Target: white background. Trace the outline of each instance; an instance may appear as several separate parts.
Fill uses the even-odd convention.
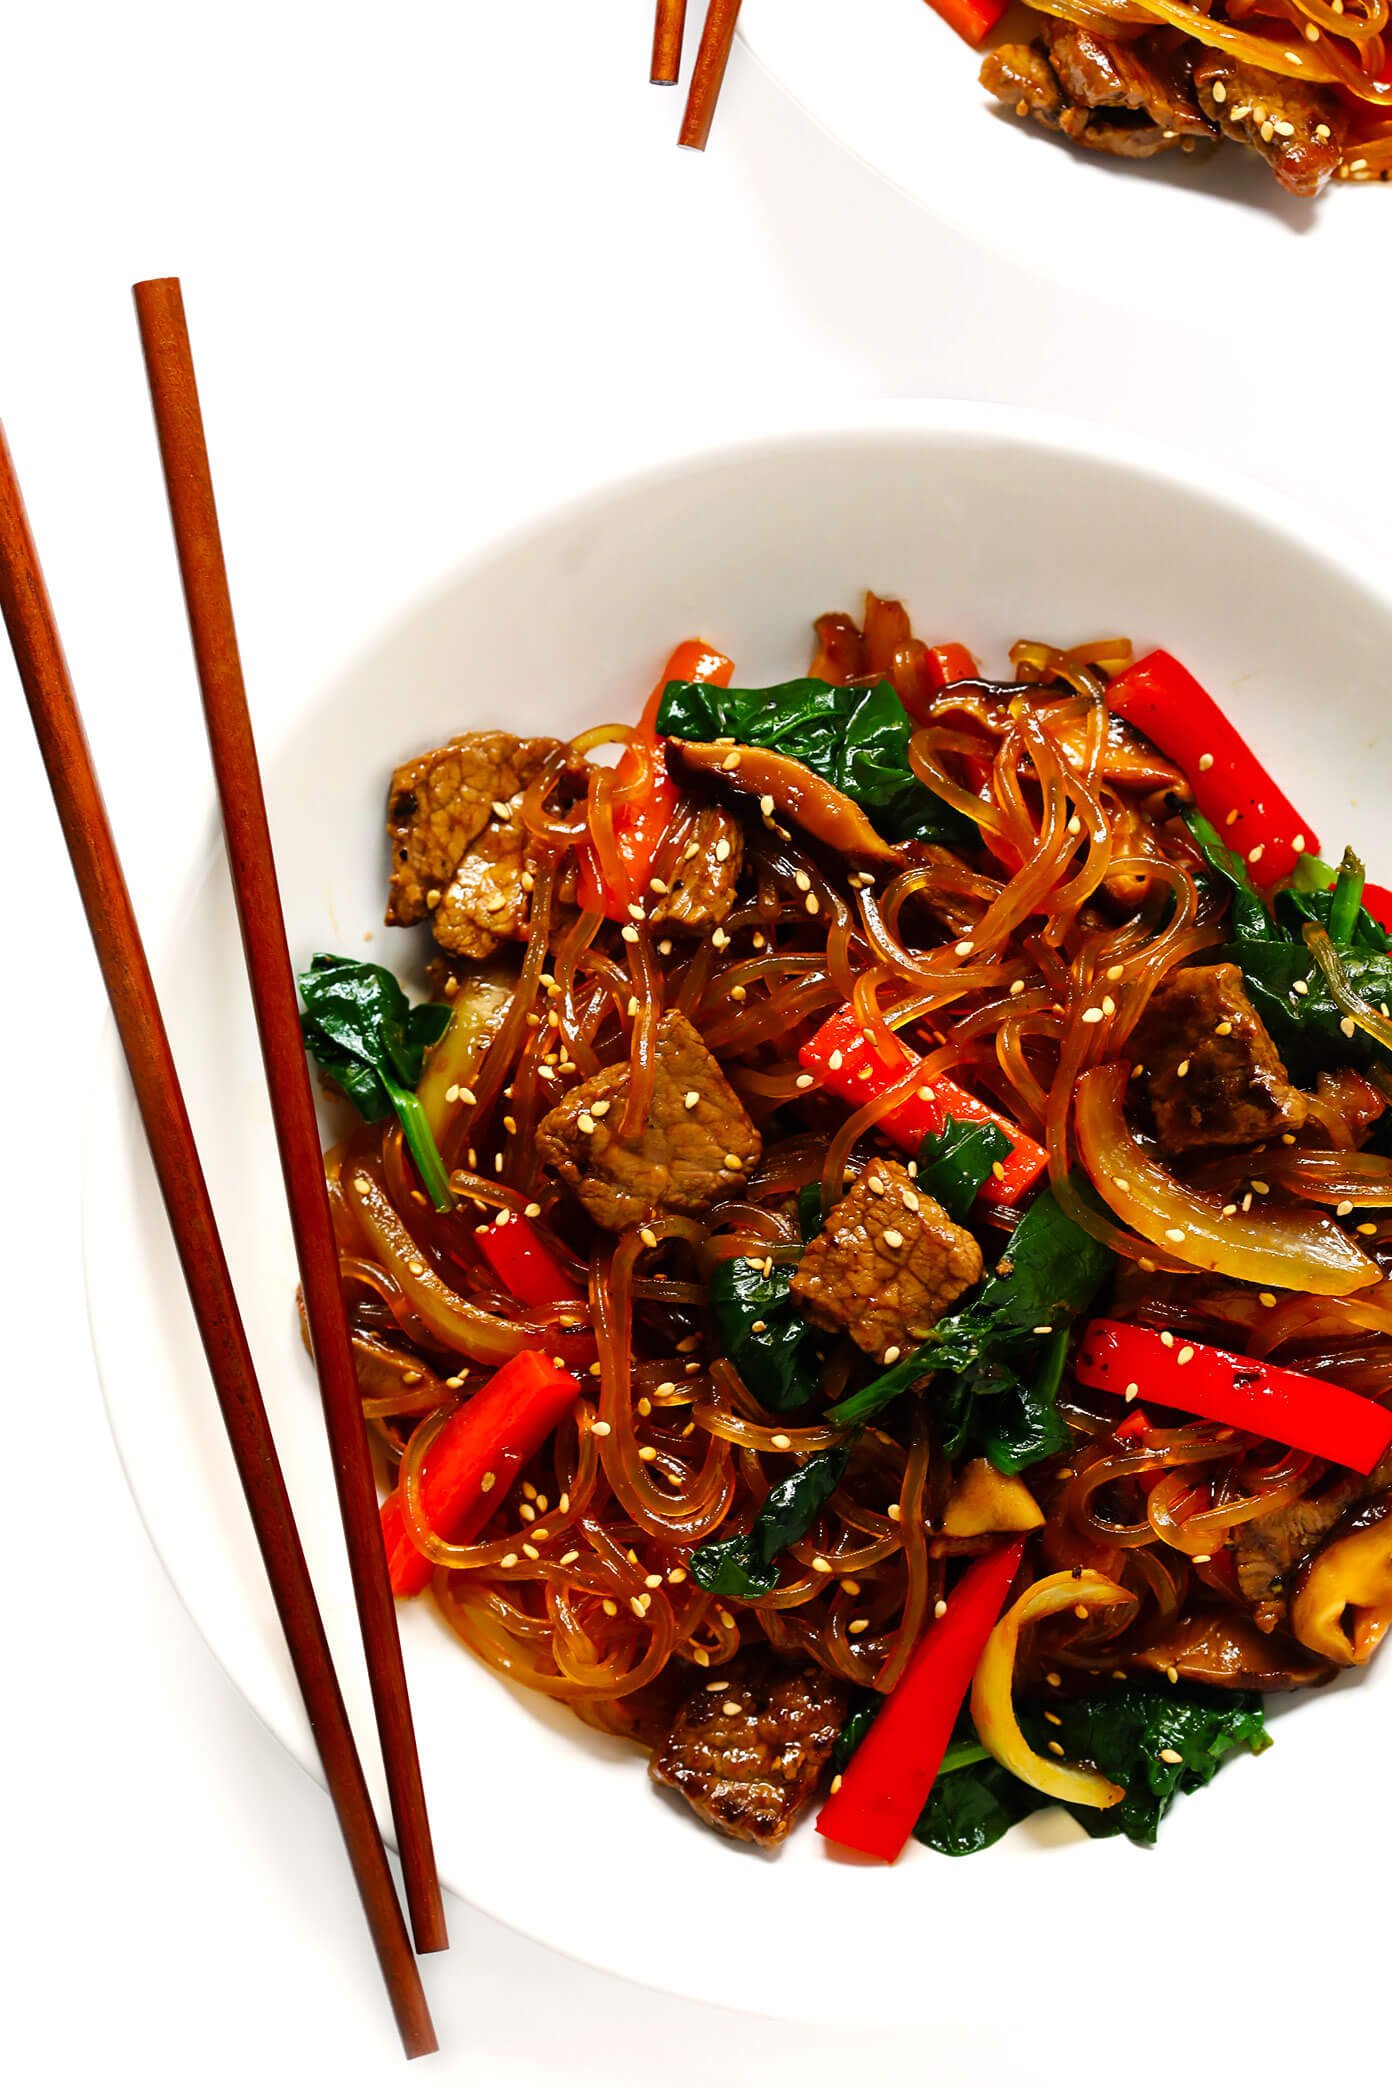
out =
[[[448,4],[56,0],[5,19],[0,294],[0,397],[135,894],[155,948],[178,902],[161,864],[207,810],[206,764],[127,289],[138,276],[179,272],[189,306],[254,707],[267,724],[462,553],[561,493],[697,437],[761,428],[847,394],[960,393],[1083,412],[1245,467],[1392,549],[1376,479],[1388,470],[1385,397],[1339,390],[1337,364],[1381,364],[1385,311],[1308,309],[1296,274],[1238,313],[1185,311],[1183,285],[1157,284],[1153,329],[978,256],[845,155],[737,49],[708,156],[675,151],[678,97],[645,86],[652,0],[448,0]],[[0,1030],[7,1159],[0,1231],[7,1275],[9,1450],[3,1524],[7,1943],[0,2067],[26,2085],[137,2075],[144,2083],[401,2079],[393,2036],[324,1798],[260,1728],[189,1624],[143,1533],[108,1437],[83,1321],[76,1213],[86,1078],[103,1015],[98,982],[9,662],[0,698],[11,948]],[[553,1957],[452,1901],[453,1952],[426,1975],[445,2051],[413,2077],[490,2084],[846,2083],[897,2066],[945,2082],[1000,2077],[1009,2000],[974,2050],[945,2051],[919,2033],[808,2032],[667,2000]],[[1026,2033],[1032,2075],[1065,2078],[1091,1966],[1133,1964],[1141,1993],[1174,1974],[1176,2018],[1141,2007],[1137,2051],[1104,2056],[1133,2075],[1193,2065],[1182,2039],[1182,1979],[1221,1957],[1221,1920],[1240,1917],[1240,1890],[1196,1887],[1194,1937],[1151,1937],[1141,1908],[1100,1911],[1096,1937],[1060,1940],[1060,2011]],[[1275,2019],[1237,2008],[1232,2059],[1277,2056]],[[845,1938],[826,1948],[828,1978],[874,1980]],[[1348,2065],[1366,1996],[1330,1999]]]

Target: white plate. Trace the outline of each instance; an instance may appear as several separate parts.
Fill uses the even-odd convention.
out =
[[[842,428],[693,459],[605,491],[526,532],[414,605],[355,666],[264,741],[265,771],[296,958],[323,946],[407,963],[413,943],[382,930],[384,780],[396,759],[474,723],[562,731],[635,711],[674,638],[698,631],[735,654],[741,672],[769,679],[805,666],[811,616],[856,601],[866,584],[905,596],[925,634],[963,638],[996,665],[1021,631],[1067,641],[1117,630],[1172,646],[1228,705],[1327,836],[1376,843],[1392,770],[1382,699],[1392,650],[1392,604],[1348,553],[1316,549],[1261,493],[1196,485],[1189,468],[1096,433],[983,408],[895,406]],[[1289,1904],[1287,1833],[1300,1836],[1302,1893],[1311,1905],[1343,1905],[1357,1877],[1390,1853],[1385,1808],[1369,1808],[1361,1767],[1382,1759],[1388,1674],[1279,1718],[1280,1746],[1177,1808],[1156,1853],[1090,1843],[1059,1816],[1030,1823],[982,1858],[955,1865],[915,1847],[891,1870],[839,1861],[806,1829],[772,1862],[720,1841],[649,1785],[639,1756],[477,1668],[423,1604],[402,1618],[442,1876],[460,1893],[521,1930],[595,1964],[703,1999],[806,2018],[970,2024],[998,2018],[1002,1910],[1014,1937],[1075,1940],[1012,1952],[1008,1994],[1025,2020],[1057,2019],[1095,1962],[1099,1909],[1145,1910],[1119,1947],[1191,1951],[1239,1886],[1248,1907]],[[153,1538],[194,1619],[249,1700],[307,1767],[315,1761],[256,1561],[125,1082],[108,1041],[91,1141],[86,1206],[88,1285],[102,1377],[124,1464]],[[360,1733],[371,1732],[315,1394],[295,1326],[292,1258],[223,870],[210,854],[169,871],[187,896],[182,928],[160,971],[180,1062],[298,1513]],[[1302,1980],[1310,1995],[1359,1992],[1361,1933],[1352,1923],[1302,1924]],[[1224,1974],[1242,1992],[1266,1991],[1270,1940],[1256,1920],[1223,1923]]]
[[[1193,377],[1189,357],[1203,339],[1258,341],[1276,302],[1284,306],[1294,287],[1313,297],[1316,283],[1337,287],[1341,307],[1381,295],[1372,264],[1375,241],[1386,241],[1391,205],[1382,185],[1341,183],[1314,202],[1289,197],[1256,154],[1228,145],[1211,155],[1170,152],[1148,162],[1127,162],[1069,144],[1032,121],[1018,121],[977,83],[982,57],[921,0],[747,0],[740,32],[758,58],[829,132],[942,220],[1037,277],[1042,274],[1108,306],[1122,301],[1140,306],[1164,338],[1186,313],[1193,322],[1177,346],[1176,387]],[[1127,368],[1125,334],[1092,342],[1094,382]],[[1080,314],[1080,357],[1097,327],[1095,306]],[[1034,35],[1040,18],[1019,9],[1020,36]],[[892,324],[894,286],[887,284],[884,319]],[[944,290],[944,325],[953,324],[953,298]],[[1022,342],[1028,342],[1028,305],[1021,301]]]

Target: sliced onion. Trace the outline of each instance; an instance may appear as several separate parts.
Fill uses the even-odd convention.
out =
[[[1076,1609],[1089,1611],[1123,1604],[1135,1608],[1137,1598],[1099,1572],[1059,1572],[1034,1582],[995,1626],[976,1671],[971,1694],[971,1715],[980,1741],[1000,1764],[1031,1787],[1060,1802],[1105,1809],[1120,1803],[1126,1791],[1096,1771],[1036,1754],[1025,1739],[1013,1707],[1013,1679],[1019,1636],[1025,1627],[1049,1616]]]
[[[381,1263],[386,1266],[416,1315],[447,1347],[484,1363],[501,1363],[545,1337],[546,1329],[523,1321],[506,1321],[473,1305],[458,1294],[427,1264],[412,1236],[379,1183],[367,1170],[348,1166],[340,1176],[344,1194]]]
[[[1179,1182],[1129,1127],[1122,1108],[1128,1069],[1115,1063],[1094,1068],[1081,1078],[1074,1093],[1079,1148],[1096,1191],[1117,1215],[1170,1258],[1264,1288],[1296,1290],[1322,1296],[1343,1296],[1379,1281],[1380,1271],[1348,1234],[1323,1214],[1283,1206],[1226,1213],[1216,1198]]]

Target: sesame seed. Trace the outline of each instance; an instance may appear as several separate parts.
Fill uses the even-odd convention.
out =
[[[1061,1757],[1064,1753],[1064,1749],[1061,1743],[1056,1740],[1048,1740],[1047,1746],[1049,1751]]]
[[[868,1627],[870,1619],[861,1617],[851,1620],[847,1628],[850,1635],[857,1635],[864,1632]]]
[[[712,944],[717,950],[722,950],[729,945],[730,938],[727,932],[721,927],[716,927],[712,933]]]
[[[1175,1338],[1172,1332],[1168,1330],[1162,1330],[1159,1337],[1163,1346],[1167,1348],[1173,1348],[1175,1344]]]
[[[831,1795],[835,1795],[841,1787],[843,1780],[843,1775],[839,1773],[833,1777],[829,1789]]]
[[[1238,1207],[1236,1203],[1227,1203],[1222,1206],[1222,1216],[1229,1217],[1236,1214]]]
[[[1116,963],[1107,968],[1105,975],[1108,981],[1115,983],[1124,976],[1124,964]]]
[[[540,1558],[540,1553],[537,1547],[532,1543],[524,1543],[522,1549],[524,1556],[531,1560],[536,1560]]]
[[[1378,1229],[1376,1224],[1371,1222],[1363,1222],[1357,1226],[1356,1231],[1363,1236],[1375,1236]]]
[[[1355,1207],[1351,1200],[1343,1200],[1336,1206],[1336,1216],[1341,1218],[1350,1215]]]
[[[810,915],[814,915],[819,912],[820,902],[816,894],[809,891],[804,902],[806,912]]]
[[[1186,1236],[1184,1229],[1178,1227],[1166,1228],[1165,1236],[1168,1241],[1177,1244],[1182,1243]]]
[[[1056,1671],[1051,1671],[1046,1674],[1045,1680],[1047,1684],[1052,1687],[1061,1687],[1062,1676]]]
[[[595,1420],[591,1426],[591,1433],[597,1437],[607,1437],[612,1433],[611,1424],[602,1420]]]
[[[1131,1382],[1125,1387],[1124,1398],[1127,1403],[1133,1402],[1139,1394],[1140,1388],[1138,1382]]]
[[[1230,826],[1235,823],[1238,816],[1236,808],[1234,808],[1225,815],[1224,826]]]
[[[902,1352],[900,1345],[891,1345],[883,1352],[882,1363],[887,1366],[894,1364],[899,1360]]]
[[[1187,1345],[1180,1348],[1176,1357],[1177,1364],[1182,1366],[1192,1361],[1196,1350],[1191,1346]]]
[[[886,1512],[888,1517],[891,1521],[898,1522],[902,1520],[902,1510],[898,1501],[889,1503]]]
[[[716,860],[723,863],[728,860],[731,853],[731,846],[729,840],[723,837],[717,842],[715,852]]]
[[[418,1277],[425,1274],[425,1265],[421,1262],[417,1260],[408,1261],[408,1269],[411,1274]]]
[[[1130,1185],[1129,1179],[1118,1176],[1113,1176],[1112,1178],[1115,1185],[1122,1193],[1129,1193]]]
[[[1322,142],[1328,142],[1332,135],[1331,129],[1329,125],[1322,123],[1316,127],[1313,135]]]
[[[1275,125],[1268,119],[1260,125],[1260,135],[1264,142],[1271,142],[1275,134]]]
[[[1078,815],[1073,814],[1067,823],[1067,832],[1074,837],[1082,833],[1082,824]]]
[[[1062,1718],[1057,1714],[1047,1711],[1044,1713],[1045,1721],[1055,1726],[1062,1726]]]
[[[643,921],[645,917],[644,908],[636,902],[630,902],[627,909],[630,919],[637,922]]]
[[[1339,1026],[1341,1033],[1350,1040],[1355,1034],[1356,1024],[1352,1017],[1346,1015],[1341,1020]]]
[[[811,880],[809,875],[806,871],[799,869],[795,874],[794,882],[798,890],[805,893],[811,889]]]
[[[1086,1621],[1089,1614],[1086,1604],[1079,1603],[1074,1606],[1074,1614],[1081,1621]]]
[[[740,1004],[747,998],[747,988],[741,983],[730,988],[730,998]]]
[[[1207,1553],[1192,1555],[1192,1563],[1196,1565],[1211,1563],[1212,1555]]]
[[[844,1593],[851,1597],[857,1596],[861,1590],[861,1585],[859,1581],[851,1577],[847,1577],[842,1580],[841,1586]]]
[[[1274,128],[1277,135],[1286,138],[1295,136],[1295,124],[1287,119],[1275,121]]]
[[[1167,1746],[1159,1751],[1159,1759],[1169,1764],[1181,1764],[1184,1758],[1181,1753],[1172,1747]]]
[[[910,1190],[900,1190],[901,1202],[905,1208],[912,1212],[917,1212],[920,1208],[920,1200],[916,1193]]]
[[[496,1472],[489,1471],[484,1473],[480,1482],[480,1490],[485,1493],[491,1490],[496,1483]]]
[[[692,1658],[695,1664],[704,1668],[710,1665],[710,1655],[705,1649],[697,1647],[693,1649]]]
[[[797,1076],[795,1084],[798,1089],[804,1090],[816,1084],[814,1076],[808,1073],[802,1073]]]
[[[519,1515],[522,1520],[528,1523],[535,1522],[537,1510],[528,1502],[524,1501],[519,1507]]]
[[[1103,1021],[1103,1012],[1101,1007],[1084,1009],[1080,1020],[1085,1024],[1095,1024]]]
[[[975,947],[973,942],[969,939],[962,939],[955,944],[955,955],[964,958],[972,953]]]
[[[836,1049],[829,1055],[828,1062],[829,1069],[834,1072],[841,1070],[844,1063],[844,1055],[841,1050]]]
[[[947,1603],[945,1598],[940,1597],[935,1601],[934,1608],[934,1615],[936,1619],[940,1619],[947,1613]]]
[[[638,1452],[639,1460],[648,1463],[652,1462],[656,1459],[657,1453],[656,1449],[650,1445],[641,1446]]]
[[[1244,1213],[1249,1212],[1251,1208],[1253,1199],[1252,1192],[1250,1191],[1245,1194],[1241,1200],[1241,1208]]]
[[[1186,1058],[1180,1061],[1176,1069],[1176,1077],[1183,1078],[1187,1076],[1190,1070],[1191,1063],[1190,1059]]]
[[[1005,1176],[1005,1171],[1003,1163],[999,1160],[995,1160],[992,1164],[992,1174],[994,1178],[999,1181],[1004,1180]]]
[[[1233,109],[1231,113],[1233,122],[1238,122],[1247,118],[1251,113],[1251,104],[1245,104]]]
[[[1293,992],[1298,995],[1305,996],[1309,994],[1309,984],[1307,980],[1303,979],[1296,979],[1293,983]]]
[[[640,1229],[639,1237],[644,1246],[652,1249],[658,1246],[658,1237],[651,1227],[646,1226]]]
[[[780,1432],[774,1434],[770,1439],[772,1447],[776,1450],[785,1451],[791,1448],[791,1437],[784,1433]]]
[[[1173,1684],[1178,1683],[1179,1677],[1179,1673],[1177,1667],[1172,1664],[1167,1667],[1166,1671],[1167,1679]]]
[[[1109,1017],[1116,1013],[1116,1003],[1111,995],[1104,995],[1101,1005],[1103,1014]]]
[[[1009,993],[1011,997],[1016,997],[1023,993],[1025,989],[1025,982],[1023,978],[1018,978],[1011,982],[1009,989]]]
[[[771,816],[775,808],[774,798],[769,794],[764,794],[759,801],[761,814],[767,819]]]
[[[626,943],[635,944],[640,940],[637,928],[631,924],[626,924],[621,931],[622,938]]]
[[[584,1135],[592,1135],[596,1128],[596,1119],[588,1112],[582,1112],[577,1119],[578,1127]]]
[[[1220,104],[1226,101],[1227,93],[1225,84],[1221,80],[1215,82],[1212,87],[1212,97],[1215,102]],[[1211,765],[1212,755],[1203,757],[1201,766],[1205,763]]]
[[[726,756],[721,765],[723,770],[729,772],[740,768],[741,756],[737,749]]]
[[[510,1551],[502,1557],[499,1563],[503,1569],[511,1569],[519,1563],[519,1554]]]
[[[744,1164],[738,1155],[728,1152],[723,1156],[725,1168],[738,1172],[742,1170]]]
[[[1248,863],[1254,865],[1260,861],[1264,853],[1264,844],[1259,843],[1250,850],[1248,856]]]
[[[888,1229],[882,1235],[883,1243],[892,1250],[902,1247],[904,1240],[903,1234],[896,1229]]]
[[[1032,1333],[1037,1336],[1046,1336],[1051,1334],[1053,1330],[1051,1326],[1043,1323],[1032,1328]]]
[[[667,1577],[669,1584],[681,1584],[687,1577],[686,1568],[677,1567],[669,1570]]]
[[[812,1571],[828,1575],[832,1570],[830,1562],[823,1555],[817,1555],[812,1562]]]

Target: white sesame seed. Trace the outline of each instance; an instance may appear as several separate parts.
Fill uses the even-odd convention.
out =
[[[1307,980],[1303,979],[1296,979],[1293,983],[1293,992],[1300,996],[1306,996],[1309,992],[1309,984]]]
[[[417,1260],[408,1261],[408,1271],[414,1276],[420,1277],[425,1274],[425,1265],[421,1262]]]
[[[795,1084],[798,1089],[805,1089],[815,1085],[815,1077],[809,1073],[802,1073],[797,1076]]]
[[[488,1471],[483,1474],[480,1483],[480,1490],[485,1493],[491,1490],[496,1483],[496,1472]]]
[[[1192,1361],[1196,1350],[1191,1346],[1187,1345],[1180,1348],[1176,1357],[1177,1364],[1182,1366]]]
[[[1127,1403],[1133,1402],[1139,1394],[1140,1388],[1138,1382],[1131,1382],[1125,1387],[1124,1398]]]
[[[892,1249],[897,1249],[903,1246],[903,1234],[896,1229],[887,1229],[882,1236],[883,1242],[886,1246]]]
[[[1159,1751],[1159,1759],[1170,1764],[1181,1764],[1184,1758],[1182,1754],[1172,1747],[1167,1746]]]
[[[809,875],[806,871],[799,869],[795,874],[794,881],[798,890],[805,893],[811,889],[811,880]]]
[[[1032,1333],[1036,1336],[1049,1336],[1053,1331],[1052,1327],[1046,1323],[1032,1328]]]
[[[608,1437],[611,1433],[611,1424],[602,1420],[596,1420],[591,1427],[591,1433],[597,1437]]]
[[[830,1562],[823,1555],[817,1555],[812,1562],[812,1570],[818,1573],[829,1574],[832,1570]]]
[[[886,1511],[888,1519],[894,1522],[899,1522],[902,1518],[902,1510],[898,1501],[889,1504]]]
[[[723,770],[729,772],[740,768],[741,756],[737,749],[726,756],[721,765]]]
[[[1185,1229],[1177,1227],[1166,1228],[1165,1236],[1168,1241],[1178,1244],[1183,1242],[1186,1236]]]
[[[586,1136],[593,1134],[596,1128],[596,1122],[593,1116],[587,1112],[582,1112],[577,1119],[578,1127]]]
[[[955,945],[955,955],[964,958],[972,954],[975,944],[969,939],[961,939]]]
[[[1115,983],[1124,976],[1124,964],[1116,963],[1107,968],[1105,975],[1108,981]]]
[[[1116,1002],[1110,994],[1104,996],[1101,1005],[1103,1015],[1110,1017],[1116,1013]]]
[[[1336,1216],[1341,1218],[1350,1215],[1355,1207],[1350,1200],[1344,1200],[1339,1203],[1336,1208]]]
[[[851,1620],[847,1627],[849,1634],[856,1635],[864,1632],[868,1627],[870,1619],[861,1617]]]
[[[742,1170],[744,1164],[738,1155],[728,1152],[723,1156],[725,1168],[738,1172]]]
[[[1187,1058],[1180,1061],[1176,1069],[1176,1077],[1183,1078],[1187,1076],[1190,1070],[1191,1061]]]
[[[992,1162],[992,1174],[994,1179],[1001,1181],[1005,1179],[1005,1169],[1003,1163],[999,1160]]]
[[[902,1352],[899,1345],[891,1345],[883,1352],[882,1361],[886,1366],[891,1365],[898,1361]]]
[[[935,1601],[934,1608],[934,1616],[939,1619],[945,1615],[947,1611],[947,1603],[944,1598],[940,1597]]]
[[[1009,993],[1011,997],[1016,997],[1024,992],[1025,988],[1025,982],[1023,978],[1018,978],[1011,982],[1009,989]]]
[[[1080,1017],[1082,1022],[1089,1025],[1099,1023],[1103,1020],[1103,1011],[1101,1007],[1085,1009]]]
[[[1341,1019],[1339,1026],[1344,1037],[1350,1039],[1354,1036],[1356,1029],[1356,1023],[1352,1017],[1347,1015]]]
[[[728,839],[723,837],[716,843],[715,854],[716,860],[723,863],[729,859],[731,852],[731,845]]]
[[[835,1049],[829,1056],[828,1063],[830,1071],[840,1071],[844,1063],[844,1055],[840,1049]]]
[[[519,1563],[519,1555],[515,1552],[509,1552],[500,1559],[500,1566],[505,1569],[511,1569]]]
[[[1079,816],[1074,813],[1067,822],[1067,832],[1072,836],[1076,836],[1082,833],[1082,824]]]

